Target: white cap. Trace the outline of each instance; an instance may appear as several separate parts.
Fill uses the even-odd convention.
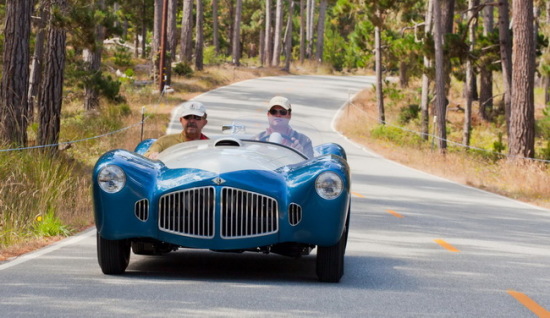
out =
[[[288,99],[288,98],[280,96],[276,96],[272,98],[269,103],[269,109],[270,109],[274,106],[279,106],[283,107],[288,110],[292,109],[291,108],[291,105]]]
[[[204,105],[202,103],[194,101],[189,101],[191,102],[186,102],[180,105],[178,113],[178,118],[179,118],[190,115],[195,115],[203,117],[206,113],[206,109]]]

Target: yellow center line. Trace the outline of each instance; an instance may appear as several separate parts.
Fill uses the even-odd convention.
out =
[[[404,216],[392,210],[391,210],[387,209],[389,210],[385,210],[389,213],[398,218],[404,218]]]
[[[443,247],[448,250],[452,252],[460,252],[460,250],[459,250],[450,244],[441,239],[436,239],[435,242]]]
[[[365,198],[366,197],[360,194],[355,192],[351,192],[352,194],[356,196],[361,198]]]
[[[526,295],[522,293],[512,290],[508,290],[507,292],[519,302],[534,313],[536,315],[540,318],[550,318],[550,312],[538,304]]]

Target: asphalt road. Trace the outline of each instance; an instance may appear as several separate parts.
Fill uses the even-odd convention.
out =
[[[357,317],[550,317],[550,211],[457,184],[396,164],[350,142],[333,131],[331,123],[335,114],[350,96],[372,83],[373,78],[365,77],[289,76],[245,81],[196,97],[207,105],[209,112],[208,134],[217,134],[225,119],[241,113],[265,114],[267,101],[275,94],[287,95],[293,104],[293,117],[307,120],[317,127],[324,140],[338,142],[346,148],[352,172],[353,191],[351,224],[344,276],[339,284],[318,283],[315,274],[315,254],[297,260],[275,255],[235,254],[183,250],[160,257],[133,255],[127,273],[122,276],[106,276],[102,274],[96,260],[95,230],[91,230],[0,265],[0,317],[228,317],[286,317],[290,316]]]

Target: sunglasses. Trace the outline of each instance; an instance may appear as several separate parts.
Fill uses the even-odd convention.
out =
[[[184,119],[187,120],[193,119],[198,121],[203,119],[203,117],[195,115],[186,115],[188,116],[183,116]]]
[[[275,109],[270,109],[269,112],[271,115],[275,115],[279,114],[283,116],[286,116],[289,112],[290,114],[290,110],[286,111],[288,110],[282,109],[279,110]]]

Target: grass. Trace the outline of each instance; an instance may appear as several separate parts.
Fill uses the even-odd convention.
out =
[[[463,147],[451,146],[446,154],[441,154],[433,145],[431,141],[425,142],[416,134],[410,131],[420,131],[419,122],[415,120],[404,126],[396,124],[400,107],[406,107],[410,101],[402,97],[401,101],[387,101],[394,106],[386,109],[388,126],[380,126],[377,121],[377,108],[373,90],[367,89],[357,95],[350,105],[342,112],[337,127],[343,134],[389,159],[451,180],[546,208],[550,208],[550,170],[548,164],[534,161],[521,163],[498,159],[504,157],[495,154],[494,143],[499,140],[499,133],[494,124],[481,123],[477,118],[471,145],[476,147],[488,149],[485,151],[466,151]],[[449,138],[461,144],[463,113],[450,113],[448,117]],[[416,96],[412,93],[405,96]]]

